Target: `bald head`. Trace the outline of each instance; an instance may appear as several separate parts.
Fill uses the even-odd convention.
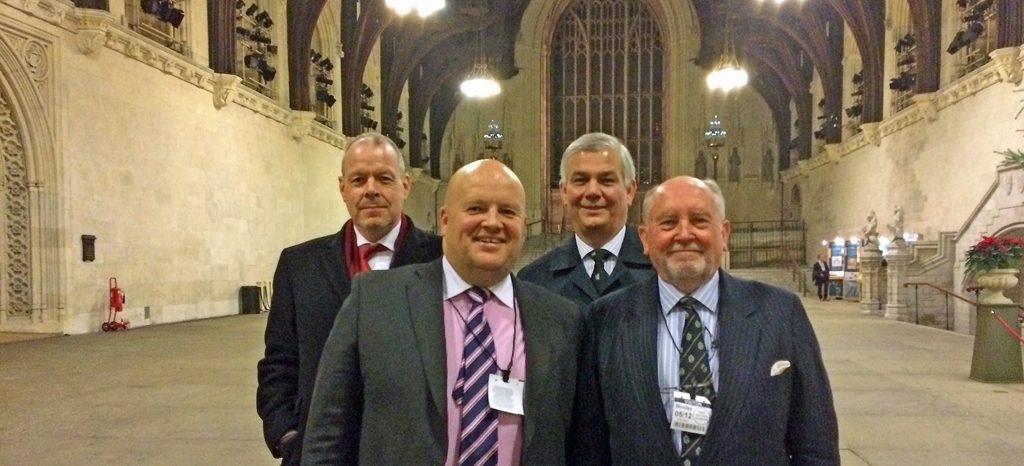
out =
[[[524,241],[525,217],[525,191],[518,177],[506,166],[494,160],[480,160],[466,165],[457,171],[450,179],[441,213],[441,220],[444,255],[462,279],[473,285],[487,287],[497,283],[510,274],[512,265],[519,255]]]

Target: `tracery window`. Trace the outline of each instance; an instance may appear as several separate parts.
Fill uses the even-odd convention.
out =
[[[566,146],[579,136],[588,132],[601,131],[621,138],[636,160],[638,181],[643,184],[658,183],[662,178],[662,127],[663,49],[660,29],[647,4],[641,0],[576,0],[565,10],[556,25],[551,45],[550,118],[551,125],[550,168],[552,188],[558,185],[560,157]]]

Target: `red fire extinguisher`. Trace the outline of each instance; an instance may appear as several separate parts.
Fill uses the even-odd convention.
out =
[[[117,286],[117,281],[116,277],[110,277],[109,282],[109,308],[107,321],[103,323],[101,327],[103,331],[109,331],[126,330],[130,327],[130,322],[122,318],[118,319],[117,314],[122,312],[126,300],[124,292]]]

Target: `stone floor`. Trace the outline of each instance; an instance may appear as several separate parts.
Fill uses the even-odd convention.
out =
[[[169,465],[192,464],[243,465],[275,464],[262,443],[260,424],[254,408],[255,364],[261,355],[265,314],[239,316],[144,328],[123,332],[19,341],[0,345],[0,465]],[[832,382],[840,424],[840,442],[844,465],[1024,465],[1024,385],[992,385],[968,380],[973,337],[861,315],[855,303],[809,301],[805,301],[819,337]]]

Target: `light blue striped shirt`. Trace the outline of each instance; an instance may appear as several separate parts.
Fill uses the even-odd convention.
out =
[[[685,316],[675,305],[687,295],[659,277],[658,281],[661,311],[664,318],[659,326],[658,339],[658,371],[659,389],[668,420],[671,422],[673,402],[672,393],[679,386],[679,351],[676,346],[682,339]],[[709,351],[709,361],[715,392],[719,392],[719,361],[716,341],[718,332],[719,273],[716,271],[712,278],[698,288],[690,295],[700,303],[696,310],[704,328],[704,342]],[[679,431],[671,431],[677,451],[681,451],[682,438]]]

